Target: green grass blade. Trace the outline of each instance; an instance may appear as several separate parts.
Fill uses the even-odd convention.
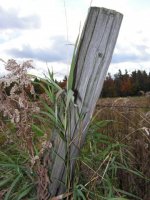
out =
[[[48,68],[49,77],[46,77],[55,88],[59,91],[59,90],[63,90],[54,80],[54,75],[52,71],[51,73],[49,69]]]
[[[7,192],[5,197],[4,200],[9,200],[9,198],[11,194],[12,191],[19,181],[22,175],[20,173],[17,177],[12,183],[8,191]]]
[[[4,153],[5,152],[0,151],[0,158],[4,160],[5,160],[5,159],[11,163],[15,163],[14,162],[11,158],[11,157]]]
[[[24,167],[17,164],[13,164],[5,163],[0,163],[0,167],[9,168],[17,169],[16,170],[17,172],[19,168],[24,168]]]
[[[115,189],[116,191],[123,194],[133,198],[135,199],[142,200],[141,198],[135,195],[130,193],[123,190],[117,189]]]
[[[34,133],[38,136],[44,136],[44,134],[43,130],[42,130],[37,126],[33,124],[32,125],[32,129]]]
[[[2,187],[6,184],[11,181],[13,177],[8,177],[10,178],[0,181],[0,187]]]
[[[17,200],[20,200],[24,197],[29,194],[29,193],[32,189],[33,188],[30,184],[30,186],[28,186],[21,191],[20,192],[19,196],[18,196]]]

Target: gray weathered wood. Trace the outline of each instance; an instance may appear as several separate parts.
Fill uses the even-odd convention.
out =
[[[80,149],[84,143],[89,123],[93,113],[102,88],[103,83],[110,63],[118,35],[123,15],[113,10],[102,8],[92,7],[89,11],[88,15],[81,37],[77,53],[76,60],[74,75],[74,79],[73,90],[76,90],[78,94],[76,103],[78,107],[70,107],[71,117],[70,122],[71,136],[70,136],[73,141],[70,147],[70,155],[71,181],[72,181],[74,169],[74,164],[75,160],[71,158],[77,157]],[[63,141],[60,141],[59,146],[57,152],[60,157],[56,156],[54,161],[52,170],[51,175],[51,180],[50,188],[51,197],[62,193],[67,189],[60,183],[60,181],[64,182],[66,174],[66,167],[64,161],[59,157],[65,158],[66,153],[65,150],[65,145]],[[77,109],[79,109],[79,113],[85,115],[82,124],[82,132],[80,131],[81,127],[77,122],[78,120]]]

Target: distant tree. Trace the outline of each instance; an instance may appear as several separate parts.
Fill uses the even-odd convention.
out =
[[[107,96],[112,97],[118,96],[117,95],[115,85],[114,80],[111,76],[110,72],[108,75],[109,76],[107,76],[105,81],[104,82],[102,93],[103,98],[104,97],[109,97]]]
[[[127,96],[131,96],[132,94],[132,86],[133,88],[130,78],[128,78],[123,80],[122,79],[120,91],[121,91],[121,96],[125,96],[123,97]]]
[[[127,96],[136,96],[140,94],[139,92],[141,91],[146,92],[150,91],[150,73],[148,74],[147,75],[146,71],[139,71],[141,70],[136,71],[135,69],[130,75],[126,69],[124,74],[123,75],[120,69],[117,74],[113,75],[115,76],[113,78],[110,73],[107,76],[104,82],[104,83],[101,95],[103,97],[114,97],[118,96],[122,97]]]
[[[121,96],[122,95],[121,92],[121,82],[123,78],[123,76],[121,70],[119,70],[117,74],[114,75],[114,81],[116,90],[117,96]]]

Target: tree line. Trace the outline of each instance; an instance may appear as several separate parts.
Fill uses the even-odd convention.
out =
[[[134,96],[138,96],[150,91],[150,73],[147,73],[146,71],[134,70],[130,75],[126,69],[124,74],[123,74],[120,69],[116,74],[112,76],[109,72],[104,82],[102,91],[100,96],[103,97],[119,97]],[[44,79],[41,79],[35,78],[32,82],[36,96],[38,97],[38,94],[46,93],[45,92],[43,88],[42,85],[45,86],[45,82]],[[63,80],[64,81],[57,82],[59,81],[55,80],[62,89],[65,89],[67,84],[67,76],[65,76]],[[10,92],[15,83],[15,81],[5,88],[5,92],[6,92],[8,96]],[[30,85],[27,85],[25,89],[26,93],[30,95],[28,96],[31,96],[30,91]]]
[[[150,91],[150,72],[149,75],[146,71],[136,70],[129,74],[127,70],[126,69],[124,75],[119,69],[118,73],[113,76],[109,73],[107,75],[103,85],[103,88],[101,93],[101,97],[117,97],[134,96],[138,96],[147,92]]]

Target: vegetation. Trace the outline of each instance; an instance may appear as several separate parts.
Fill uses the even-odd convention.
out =
[[[149,169],[150,161],[149,157],[150,153],[150,99],[150,96],[140,97],[116,98],[105,98],[100,100],[97,104],[97,119],[106,121],[107,120],[112,122],[108,124],[105,127],[100,129],[100,132],[116,141],[119,141],[120,143],[125,145],[123,152],[127,155],[123,158],[126,163],[123,170],[119,168],[116,177],[120,185],[120,189],[122,189],[138,196],[145,200],[148,200],[150,195],[149,190],[150,192],[150,173]],[[140,172],[142,176],[147,177],[146,179],[141,179],[136,173]],[[132,171],[134,173],[129,173]]]
[[[130,74],[129,75],[127,69],[124,75],[121,71],[120,69],[119,72],[112,77],[110,73],[109,73],[104,82],[103,89],[101,95],[103,97],[119,97],[134,96],[138,96],[150,91],[150,73],[148,74],[147,75],[146,71],[142,71],[138,70],[139,71],[134,71]]]
[[[68,112],[67,111],[69,103],[73,102],[73,93],[67,92],[58,85],[54,79],[52,72],[47,79],[40,81],[36,80],[36,83],[32,83],[31,78],[27,74],[27,69],[32,66],[30,62],[26,62],[19,66],[14,60],[9,60],[5,65],[10,71],[9,75],[0,79],[0,143],[1,147],[0,154],[0,199],[9,200],[32,199],[45,200],[49,200],[49,189],[51,177],[52,156],[55,156],[55,150],[51,133],[54,128],[59,130],[59,136],[65,140],[65,134],[67,123]],[[150,188],[149,165],[150,131],[149,110],[138,108],[137,104],[138,99],[133,100],[127,99],[102,99],[98,104],[90,125],[86,142],[77,159],[76,157],[76,168],[73,185],[69,184],[70,171],[68,170],[65,186],[67,188],[66,193],[51,199],[66,199],[83,200],[87,199],[108,200],[119,200],[134,199],[148,200]],[[143,98],[144,103],[140,102],[142,106],[146,101],[149,107],[149,99]],[[67,155],[65,162],[67,167],[69,162]],[[40,84],[39,91],[35,86]],[[67,151],[70,144],[66,143]]]

